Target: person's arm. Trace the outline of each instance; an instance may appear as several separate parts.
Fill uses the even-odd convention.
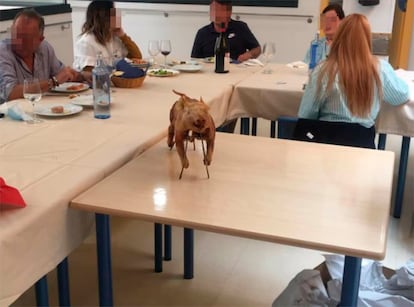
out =
[[[246,23],[242,22],[241,25],[241,30],[243,33],[244,44],[247,51],[239,55],[237,59],[240,62],[242,62],[252,58],[257,58],[261,53],[261,49],[260,45],[258,41]]]
[[[409,88],[406,82],[398,77],[392,67],[388,62],[384,61],[380,61],[381,68],[381,72],[383,81],[382,88],[383,86],[383,100],[388,103],[392,105],[399,105],[404,103],[408,101],[410,93],[409,92]]]
[[[300,107],[298,113],[298,117],[301,118],[314,119],[318,119],[319,117],[320,102],[317,98],[317,84],[318,74],[319,70],[315,70],[310,77],[310,81],[306,86],[306,88],[301,100]]]
[[[200,32],[201,30],[202,29],[198,30],[195,38],[194,41],[191,53],[191,58],[202,58],[204,57],[201,50],[201,36]]]
[[[261,53],[261,47],[259,46],[247,51],[239,56],[238,59],[239,62],[242,62],[253,58],[253,59],[258,57]]]
[[[130,58],[135,58],[142,59],[142,54],[139,48],[135,42],[125,33],[124,34],[124,35],[119,37],[122,42],[128,51],[127,57]]]

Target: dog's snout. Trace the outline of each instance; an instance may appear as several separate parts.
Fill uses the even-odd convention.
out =
[[[198,119],[193,123],[196,128],[200,129],[204,127],[205,125],[205,119]]]

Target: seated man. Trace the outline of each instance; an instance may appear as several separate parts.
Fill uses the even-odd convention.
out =
[[[230,54],[230,58],[234,61],[242,62],[253,58],[257,58],[261,53],[261,47],[257,40],[245,22],[232,20],[231,18],[232,10],[232,5],[231,0],[211,0],[210,5],[210,17],[211,23],[199,29],[196,35],[191,54],[191,58],[202,58],[213,57],[215,54],[215,43],[220,34],[222,24],[224,24],[225,32],[228,39]],[[237,119],[226,122],[217,131],[233,133],[237,120]]]
[[[44,92],[67,81],[84,81],[84,76],[72,69],[63,65],[57,58],[51,45],[44,40],[44,18],[32,9],[24,9],[15,16],[11,29],[11,39],[6,39],[0,42],[0,103],[10,100],[21,98],[23,97],[23,84],[25,78],[39,78],[41,89]]]
[[[232,5],[230,0],[211,0],[210,5],[210,18],[212,22],[198,30],[196,35],[191,54],[191,58],[205,58],[214,56],[214,49],[216,40],[219,35],[222,22],[225,26],[225,32],[228,39],[231,59],[242,62],[252,58],[257,58],[261,53],[261,47],[257,40],[245,22],[235,20],[231,19],[232,9]]]

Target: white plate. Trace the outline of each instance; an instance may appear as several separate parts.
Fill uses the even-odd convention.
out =
[[[173,69],[178,70],[184,72],[197,72],[201,70],[203,66],[197,63],[198,64],[179,64],[172,67]]]
[[[67,103],[69,104],[58,104],[36,105],[33,112],[39,115],[46,116],[59,117],[71,115],[81,112],[83,110],[82,106],[75,105],[71,104]],[[65,107],[63,113],[53,113],[51,110],[52,106],[53,108],[55,106],[61,106]]]
[[[180,72],[178,70],[170,69],[165,69],[161,68],[163,69],[151,69],[147,71],[147,75],[157,77],[172,77],[178,75]],[[161,70],[161,71],[165,71],[168,73],[164,74],[157,74],[155,73]]]
[[[93,96],[92,94],[90,95],[79,95],[69,100],[69,102],[75,105],[77,105],[85,107],[93,107]],[[111,105],[114,101],[113,96],[111,96]]]
[[[76,82],[67,82],[65,83],[59,85],[59,86],[52,89],[51,90],[51,91],[65,93],[75,93],[87,90],[89,89],[89,85],[87,84]],[[79,89],[70,89],[71,86],[79,86]]]
[[[70,103],[73,103],[71,104],[87,107],[93,107],[93,95],[80,95],[70,99]]]

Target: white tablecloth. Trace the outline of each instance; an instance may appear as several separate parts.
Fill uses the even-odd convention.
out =
[[[249,77],[237,84],[231,99],[227,113],[227,119],[231,119],[241,117],[258,117],[270,120],[275,120],[280,116],[297,116],[301,98],[303,94],[303,86],[308,80],[307,68],[292,68],[282,64],[270,64],[273,74],[264,74],[260,71]],[[393,107],[384,103],[381,109],[377,124],[377,132],[389,133],[406,136],[414,136],[414,79],[413,72],[410,73],[405,71],[400,70],[396,73],[405,80],[409,84],[411,91],[411,96],[410,101],[403,105],[397,107]]]
[[[229,101],[235,84],[255,72],[258,68],[234,67],[229,74],[213,74],[213,64],[205,64],[203,71],[198,73],[183,73],[175,77],[167,78],[147,77],[142,87],[137,89],[122,89],[116,88],[112,98],[111,118],[106,120],[93,119],[93,109],[86,109],[80,114],[58,118],[45,118],[43,123],[36,125],[30,125],[7,118],[0,120],[0,176],[4,178],[6,183],[19,189],[27,203],[27,208],[10,210],[0,212],[0,306],[9,305],[41,277],[50,271],[84,240],[91,228],[94,217],[90,214],[68,209],[68,203],[76,196],[96,183],[165,136],[169,122],[169,109],[178,97],[171,91],[174,89],[196,98],[201,96],[210,106],[210,111],[218,126],[224,121]],[[69,97],[45,96],[39,104],[56,103],[70,103]],[[9,103],[17,103],[30,111],[28,102],[20,100]]]

